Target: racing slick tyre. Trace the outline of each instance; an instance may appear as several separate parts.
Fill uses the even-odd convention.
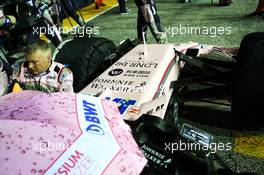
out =
[[[92,38],[83,37],[81,38],[76,38],[70,41],[66,41],[57,47],[57,54],[53,57],[56,61],[66,65],[73,72],[74,80],[73,89],[74,87],[74,92],[78,92],[82,90],[86,86],[95,78],[99,75],[109,67],[109,56],[116,51],[116,47],[114,43],[110,40],[105,38],[96,37]]]

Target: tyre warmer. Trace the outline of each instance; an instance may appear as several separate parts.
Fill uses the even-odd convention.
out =
[[[75,174],[113,174],[117,175],[126,174],[139,174],[146,164],[146,160],[132,137],[130,127],[125,124],[121,118],[117,108],[114,103],[95,97],[85,95],[70,93],[59,93],[49,94],[33,91],[24,91],[7,95],[0,97],[0,129],[0,141],[1,145],[0,150],[1,174],[9,175],[10,174],[62,174],[66,175]]]

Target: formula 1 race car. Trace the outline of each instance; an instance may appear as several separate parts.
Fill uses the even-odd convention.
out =
[[[204,96],[209,96],[213,94],[218,94],[229,93],[229,86],[232,69],[234,65],[237,49],[229,49],[217,46],[206,45],[192,42],[177,44],[138,44],[129,40],[124,41],[116,50],[110,41],[102,38],[80,38],[62,43],[55,52],[54,59],[69,66],[75,75],[75,89],[78,93],[96,96],[103,94],[104,98],[116,102],[120,113],[122,117],[130,126],[134,132],[134,136],[146,156],[156,166],[162,164],[158,169],[166,167],[165,172],[157,170],[157,175],[174,171],[175,167],[168,166],[174,164],[172,156],[167,155],[165,160],[161,160],[153,155],[153,150],[161,155],[166,155],[162,149],[165,141],[175,140],[176,133],[180,134],[181,139],[183,139],[204,145],[208,147],[212,141],[212,135],[200,129],[185,123],[181,123],[179,115],[179,105],[191,97]],[[195,174],[205,174],[208,162],[193,163],[194,164],[196,168]],[[143,135],[150,135],[153,134],[165,139],[148,139],[140,137]],[[177,159],[185,159],[182,156],[176,155]],[[148,133],[144,130],[153,130],[153,132]],[[87,75],[87,79],[83,80],[83,75]],[[187,172],[187,168],[179,168]],[[78,53],[73,51],[78,49]],[[162,124],[162,120],[167,121]],[[145,128],[141,126],[146,124]],[[200,86],[193,88],[196,85]],[[103,50],[107,48],[105,52]]]
[[[79,54],[69,49],[77,47],[77,43],[85,42],[85,38],[64,43],[59,47],[60,53],[54,56],[56,61],[69,65],[69,67],[77,77],[75,77],[76,81],[83,78],[80,74],[81,66],[94,71],[88,75],[89,83],[83,83],[82,87],[75,85],[80,93],[94,95],[99,94],[108,89],[110,93],[106,98],[118,103],[120,112],[125,120],[135,120],[143,114],[148,114],[158,116],[162,119],[164,118],[172,93],[175,88],[180,88],[184,85],[211,81],[221,83],[223,87],[227,85],[222,81],[227,78],[233,63],[235,62],[234,58],[236,49],[226,51],[225,49],[219,47],[206,45],[192,42],[179,44],[146,44],[148,45],[141,44],[137,45],[128,40],[119,46],[117,53],[113,51],[113,46],[109,46],[112,52],[95,57],[89,55],[89,63],[95,63],[93,67],[85,67],[84,56],[79,56],[82,61],[81,64],[78,60],[78,56],[70,59],[73,54]],[[185,78],[179,78],[181,72],[183,67],[187,67],[184,71],[190,66],[195,67],[187,73],[192,74]],[[105,63],[105,56],[109,66],[99,67]],[[85,51],[78,45],[78,53]],[[101,42],[106,42],[99,37],[97,40]],[[207,56],[214,57],[214,60],[206,58]],[[193,59],[189,56],[199,57],[199,59]],[[92,47],[94,47],[92,43],[94,39],[90,39]],[[74,61],[78,66],[74,68]],[[221,60],[215,60],[217,56]],[[97,76],[91,76],[94,72]],[[71,56],[65,56],[70,54]]]

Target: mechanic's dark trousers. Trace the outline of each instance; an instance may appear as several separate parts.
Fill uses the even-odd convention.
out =
[[[61,16],[60,13],[62,12],[61,5],[57,2],[59,1],[57,1],[53,2],[50,6],[52,7],[51,16],[52,19],[54,24],[58,27],[63,27],[63,22],[60,16]]]
[[[259,0],[259,3],[257,7],[256,12],[264,12],[264,0]]]
[[[118,0],[119,8],[120,13],[125,13],[126,11],[126,4],[125,0]]]
[[[140,10],[143,5],[146,5],[141,1],[145,1],[143,0],[134,0],[136,5],[138,9],[137,29],[138,40],[143,41],[142,31],[143,32],[144,32],[146,37],[147,30],[149,25],[150,25],[149,23],[145,21],[145,19],[141,10]],[[159,16],[157,12],[156,4],[156,0],[147,0],[147,3],[150,4],[150,9],[152,14],[154,18],[155,24],[159,32],[161,32],[163,31],[160,24],[160,20]],[[152,33],[156,40],[157,40],[156,36],[155,35],[151,29],[151,31]]]
[[[64,15],[72,17],[77,23],[78,24],[81,26],[85,26],[84,21],[82,21],[78,15],[77,16],[76,9],[77,9],[76,4],[77,6],[76,2],[77,4],[76,0],[60,0],[61,7],[62,9],[63,7],[62,12],[67,14]]]
[[[105,3],[104,5],[103,0],[95,0],[95,5],[96,9],[99,9],[100,6],[105,6]]]

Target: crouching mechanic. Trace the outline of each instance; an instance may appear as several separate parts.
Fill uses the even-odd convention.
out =
[[[143,36],[142,31],[146,37],[146,35],[148,27],[149,26],[152,33],[157,43],[163,44],[167,42],[167,37],[165,32],[163,32],[162,27],[161,29],[159,14],[158,16],[156,5],[156,0],[134,0],[136,5],[137,5],[138,11],[137,28],[137,32],[138,38],[142,43],[143,39]]]
[[[42,40],[38,40],[28,45],[26,49],[26,57],[25,61],[20,62],[13,65],[13,73],[11,78],[14,82],[18,82],[23,90],[34,90],[46,92],[50,93],[51,92],[62,92],[60,91],[69,92],[73,92],[73,74],[68,68],[63,65],[52,60],[52,54],[50,45],[46,42]]]

